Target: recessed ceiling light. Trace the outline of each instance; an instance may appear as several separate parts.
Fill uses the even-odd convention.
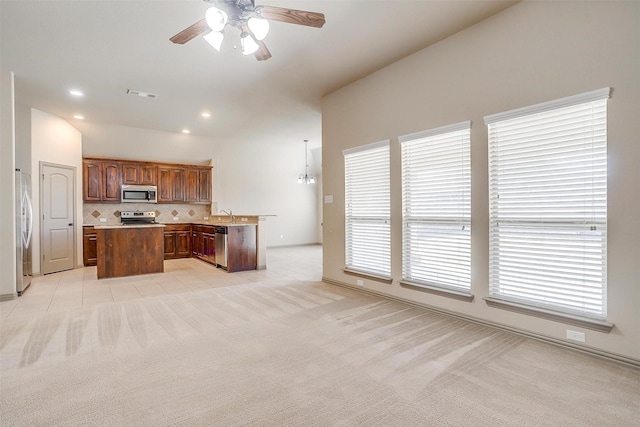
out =
[[[74,115],[73,117],[76,119],[80,120],[84,120],[84,116],[80,115]]]
[[[205,118],[210,118],[211,116],[212,115],[208,112],[204,112],[200,115]]]
[[[186,129],[183,129],[182,132],[184,134],[190,134],[190,130]]]
[[[74,96],[81,97],[84,95],[81,91],[77,90],[70,90],[69,93]]]

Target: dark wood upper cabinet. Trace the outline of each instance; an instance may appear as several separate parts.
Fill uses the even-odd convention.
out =
[[[160,166],[158,169],[158,191],[157,198],[158,202],[173,202],[172,191],[172,185],[171,168],[167,167]]]
[[[200,201],[199,192],[199,169],[187,169],[186,172],[185,198],[186,202],[195,203]]]
[[[99,161],[83,161],[83,199],[86,201],[102,201],[102,163]]]
[[[140,177],[139,184],[144,185],[157,185],[157,165],[140,165]]]
[[[103,201],[116,202],[120,201],[120,166],[118,162],[112,161],[90,160],[83,160],[83,201]]]
[[[130,185],[135,184],[139,184],[140,178],[140,165],[135,163],[122,163],[122,184]]]
[[[212,202],[212,171],[210,166],[167,164],[160,164],[130,160],[119,160],[88,158],[83,160],[83,200],[98,202],[120,202],[121,185],[154,185],[158,187],[157,199],[159,203],[194,203],[207,204]]]
[[[199,178],[199,202],[210,203],[212,200],[212,188],[211,169],[207,168],[208,169],[200,169],[198,174]]]
[[[120,201],[120,168],[118,162],[103,162],[104,186],[103,201]]]
[[[186,172],[184,168],[180,168],[173,167],[171,170],[172,199],[173,202],[186,202],[185,193],[185,180]]]

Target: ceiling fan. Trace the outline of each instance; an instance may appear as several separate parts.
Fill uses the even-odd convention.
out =
[[[278,7],[255,5],[255,0],[203,0],[214,5],[205,12],[205,17],[171,37],[170,41],[177,44],[183,44],[202,34],[207,42],[219,51],[224,37],[224,31],[227,26],[236,28],[241,32],[240,38],[242,53],[246,55],[253,54],[258,61],[268,60],[272,55],[263,41],[269,30],[269,20],[320,28],[325,24],[325,14]]]

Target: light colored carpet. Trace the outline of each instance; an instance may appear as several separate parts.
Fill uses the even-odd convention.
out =
[[[277,284],[254,283],[101,305],[71,312],[45,314],[27,321],[20,319],[4,320],[0,330],[1,426],[72,425],[208,425],[411,426],[415,425],[450,426],[640,426],[640,372],[633,368],[416,308],[319,282],[286,282]]]

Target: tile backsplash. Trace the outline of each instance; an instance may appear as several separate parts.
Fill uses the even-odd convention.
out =
[[[145,211],[154,210],[156,213],[156,221],[163,223],[182,223],[201,222],[206,221],[205,217],[211,217],[211,205],[173,204],[157,204],[129,203],[123,204],[91,203],[85,202],[83,205],[83,225],[103,225],[116,224],[120,223],[120,212],[124,210],[129,211]]]

